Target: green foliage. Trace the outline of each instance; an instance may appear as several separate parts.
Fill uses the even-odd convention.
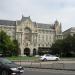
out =
[[[7,56],[18,55],[17,50],[19,49],[16,49],[20,46],[18,46],[18,42],[15,40],[17,43],[16,43],[10,39],[10,37],[3,31],[1,31],[0,34],[0,53],[4,54],[3,55],[3,56]],[[13,52],[14,52],[14,53],[13,54]]]
[[[8,50],[8,47],[11,43],[10,37],[8,36],[7,35],[4,31],[1,31],[0,34],[0,52],[4,53],[2,54],[5,55]]]
[[[62,57],[70,57],[75,56],[75,36],[73,36],[69,35],[68,37],[62,40],[58,40],[52,45],[51,50],[52,48],[52,53],[57,54]]]
[[[12,54],[17,56],[18,55],[20,54],[20,50],[19,45],[17,40],[13,40],[13,49]]]
[[[58,40],[52,45],[51,49],[53,54],[55,54],[61,56],[62,52],[62,40]]]

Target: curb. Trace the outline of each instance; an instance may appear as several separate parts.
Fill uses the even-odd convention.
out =
[[[53,63],[46,63],[48,64],[44,63],[34,62],[28,62],[30,63],[26,62],[28,63],[24,62],[23,63],[21,62],[17,63],[25,68],[31,68],[44,69],[48,69],[61,70],[74,71],[75,71],[75,63],[57,63],[59,62]]]
[[[22,66],[25,68],[30,68],[41,69],[47,69],[58,70],[62,70],[71,71],[75,71],[75,69],[61,69],[49,68],[44,68],[36,67],[32,67]]]

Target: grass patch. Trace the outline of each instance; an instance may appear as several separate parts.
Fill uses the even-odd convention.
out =
[[[35,60],[33,61],[38,60],[38,58],[33,56],[32,57],[26,56],[13,56],[11,57],[6,57],[10,60],[20,60],[24,61]]]

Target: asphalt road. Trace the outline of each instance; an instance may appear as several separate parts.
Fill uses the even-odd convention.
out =
[[[46,69],[39,69],[29,68],[25,68],[24,74],[22,75],[75,75],[75,71],[71,71],[59,70]]]

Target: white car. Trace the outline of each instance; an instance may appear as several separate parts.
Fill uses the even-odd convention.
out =
[[[60,60],[60,58],[56,56],[48,54],[44,54],[44,55],[40,57],[40,60],[44,61],[51,60],[57,60],[55,61]]]

